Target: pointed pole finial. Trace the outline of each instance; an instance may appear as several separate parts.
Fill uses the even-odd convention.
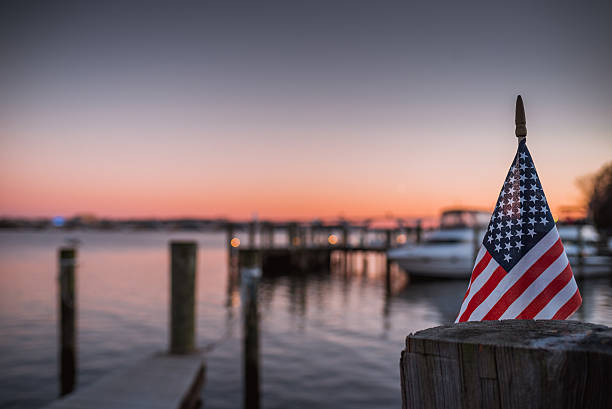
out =
[[[516,102],[515,123],[516,127],[515,134],[517,138],[526,138],[527,133],[526,122],[524,107],[522,97],[518,94]]]

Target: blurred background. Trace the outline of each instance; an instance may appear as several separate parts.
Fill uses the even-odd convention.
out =
[[[240,293],[227,255],[240,246],[262,245],[262,225],[277,225],[274,246],[354,247],[341,263],[332,253],[328,265],[298,272],[291,264],[261,278],[259,293],[262,407],[381,408],[401,405],[398,359],[406,334],[454,320],[468,280],[420,280],[402,256],[388,257],[390,249],[426,245],[444,225],[439,216],[480,215],[487,221],[515,153],[514,106],[517,94],[523,95],[527,114],[528,144],[553,215],[559,224],[570,259],[581,265],[579,285],[585,303],[573,318],[612,326],[610,239],[612,223],[612,28],[610,3],[454,2],[281,1],[256,4],[205,2],[178,5],[161,2],[44,2],[4,1],[0,7],[0,408],[37,408],[57,398],[57,248],[66,244],[78,247],[77,287],[79,368],[77,389],[167,346],[169,240],[188,239],[198,242],[197,344],[207,348],[207,379],[202,395],[205,408],[230,408],[242,406]],[[460,257],[472,264],[472,238],[454,237]],[[447,222],[477,237],[478,219]],[[303,236],[293,234],[292,226],[305,229]],[[420,275],[437,275],[435,266]]]

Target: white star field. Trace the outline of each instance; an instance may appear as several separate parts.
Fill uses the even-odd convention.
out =
[[[520,145],[499,197],[483,242],[488,251],[505,270],[509,271],[519,259],[553,227],[554,221],[551,214],[532,160],[525,143],[523,141]]]

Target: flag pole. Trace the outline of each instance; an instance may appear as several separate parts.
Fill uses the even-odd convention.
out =
[[[515,134],[518,139],[519,143],[525,140],[527,134],[526,121],[523,101],[521,95],[518,95],[516,100],[515,121],[516,128],[515,129]]]

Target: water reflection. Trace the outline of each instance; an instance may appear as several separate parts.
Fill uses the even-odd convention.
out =
[[[333,408],[395,408],[401,406],[398,366],[399,352],[408,333],[453,321],[468,283],[461,281],[411,282],[409,276],[379,253],[337,253],[332,254],[328,269],[303,273],[288,271],[262,277],[257,294],[260,405],[264,408],[284,407]],[[173,239],[191,239],[199,242],[197,293],[198,346],[207,346],[207,378],[203,398],[206,408],[239,408],[244,402],[242,352],[244,348],[238,266],[229,262],[225,234],[177,233],[71,232],[83,242],[79,254],[78,299],[79,387],[96,380],[102,375],[167,347],[168,263],[167,242]],[[37,408],[55,398],[57,382],[56,248],[64,242],[63,235],[56,233],[0,233],[0,407]],[[610,279],[578,281],[584,302],[574,319],[612,325],[612,283]]]

